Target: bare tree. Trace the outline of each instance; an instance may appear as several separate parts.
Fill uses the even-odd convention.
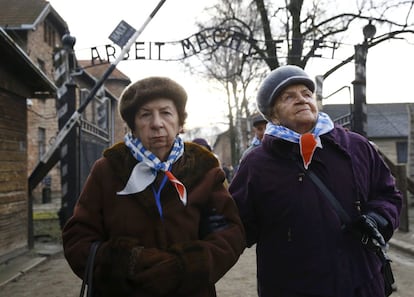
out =
[[[197,57],[203,67],[199,68],[207,78],[220,82],[226,90],[227,98],[229,125],[232,146],[233,164],[237,161],[241,149],[236,144],[246,145],[246,140],[243,136],[242,120],[247,118],[253,105],[249,103],[248,86],[257,85],[266,68],[272,70],[284,64],[295,64],[304,68],[310,59],[318,57],[329,50],[333,52],[343,46],[342,40],[349,39],[351,30],[356,27],[361,27],[369,22],[374,23],[378,29],[377,35],[366,42],[368,47],[372,47],[383,41],[398,37],[405,33],[413,33],[414,27],[411,14],[414,0],[359,0],[342,2],[329,0],[316,0],[310,1],[296,0],[275,1],[267,0],[222,0],[212,8],[214,12],[210,22],[201,24],[199,29],[204,30],[214,27],[221,28],[223,42],[218,42],[207,48]],[[325,77],[355,58],[351,56],[326,72]],[[234,36],[238,36],[240,42],[235,47]]]
[[[272,6],[273,1],[253,0],[261,17],[262,29],[261,34],[264,38],[264,47],[257,52],[266,62],[270,69],[274,69],[284,62],[288,64],[293,64],[305,67],[310,58],[317,56],[317,52],[326,48],[335,49],[341,46],[341,39],[345,37],[353,25],[374,22],[381,30],[377,36],[371,40],[369,46],[377,45],[379,41],[387,40],[403,33],[413,33],[414,25],[412,18],[413,0],[355,0],[355,2],[345,2],[347,6],[339,11],[338,6],[339,1],[315,0],[309,5],[304,7],[304,0],[285,0],[285,6]],[[277,44],[283,43],[284,47],[281,51],[285,53],[285,62],[278,54]]]
[[[251,55],[251,41],[253,37],[253,31],[257,24],[257,18],[247,17],[248,23],[246,23],[239,17],[248,11],[247,7],[241,7],[243,1],[238,1],[224,0],[217,5],[211,8],[214,12],[214,16],[208,24],[204,23],[199,25],[201,31],[215,30],[214,38],[220,38],[220,42],[216,42],[212,46],[205,49],[196,56],[202,67],[195,66],[194,61],[186,61],[189,68],[194,72],[196,71],[207,79],[215,82],[221,85],[225,91],[226,95],[226,102],[228,113],[228,119],[232,158],[232,165],[236,166],[239,160],[240,155],[247,145],[250,136],[246,131],[246,119],[250,117],[252,107],[248,95],[248,91],[253,81],[260,81],[266,65],[259,60],[252,61],[257,58]]]

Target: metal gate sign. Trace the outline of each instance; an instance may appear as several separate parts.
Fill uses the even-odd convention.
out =
[[[126,22],[122,20],[110,35],[109,38],[110,40],[122,48],[124,47],[131,37],[135,34],[136,30]]]

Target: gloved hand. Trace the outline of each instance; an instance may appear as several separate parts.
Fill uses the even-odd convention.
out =
[[[111,239],[107,242],[103,243],[99,249],[100,256],[97,260],[94,276],[95,282],[100,293],[103,297],[110,296],[128,296],[133,292],[134,288],[132,283],[128,279],[130,264],[131,254],[133,250],[138,250],[142,249],[137,239],[129,237],[120,237]]]
[[[128,279],[152,295],[157,296],[162,296],[172,292],[179,286],[183,273],[183,268],[179,257],[172,253],[155,248],[146,248],[142,249],[136,249],[132,254],[130,268],[128,276]]]
[[[382,217],[376,214],[374,216],[372,212],[367,214],[362,214],[356,221],[351,224],[351,231],[355,232],[360,237],[361,241],[369,250],[376,251],[380,248],[386,247],[386,243],[383,236],[379,231],[378,222],[376,219],[377,216],[383,219]]]
[[[201,218],[199,235],[201,239],[208,235],[208,234],[216,232],[224,229],[228,227],[228,223],[225,217],[225,216],[218,214],[215,208],[214,208],[207,212],[203,213]]]

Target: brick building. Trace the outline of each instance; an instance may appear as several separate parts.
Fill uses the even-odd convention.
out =
[[[51,96],[55,91],[55,86],[10,37],[4,30],[0,28],[0,74],[1,78],[0,83],[0,262],[26,250],[28,246],[29,226],[30,215],[28,199],[28,185],[27,176],[28,150],[26,100],[33,96]]]
[[[33,63],[37,65],[50,80],[54,81],[54,72],[52,56],[55,48],[61,46],[61,37],[68,32],[68,28],[65,22],[53,8],[49,3],[43,0],[24,0],[12,2],[0,0],[0,25],[12,38],[21,49],[24,50]],[[28,124],[28,157],[27,174],[29,175],[38,161],[41,155],[45,152],[57,133],[58,127],[57,128],[55,99],[46,97],[40,98],[32,97],[28,99],[28,114],[27,112]],[[59,181],[60,171],[58,164],[50,171],[49,175],[52,179],[52,186],[54,191],[60,191],[60,185]],[[38,198],[41,191],[42,184],[34,191],[34,197]]]
[[[125,87],[131,83],[130,78],[117,69],[115,69],[107,79],[104,85],[108,92],[112,94],[115,98],[119,98],[121,94]],[[124,136],[127,131],[127,126],[123,122],[118,113],[118,103],[117,99],[114,103],[114,122],[115,120],[114,129],[114,135],[113,142],[115,143],[119,141],[122,141]],[[109,66],[109,63],[91,65],[91,61],[87,60],[80,60],[78,62],[81,68],[85,69],[90,75],[96,79],[100,79]]]
[[[117,112],[117,104],[120,93],[130,82],[129,78],[116,69],[112,73],[105,82],[101,92],[94,97],[74,129],[75,138],[70,140],[77,146],[85,149],[69,150],[69,164],[66,158],[62,157],[62,146],[48,166],[39,175],[36,170],[39,166],[41,160],[50,150],[65,119],[73,113],[107,68],[108,64],[89,67],[87,61],[78,62],[75,55],[65,55],[60,66],[57,62],[57,53],[63,50],[69,51],[62,42],[69,34],[69,29],[66,23],[46,0],[27,0],[11,1],[0,0],[0,29],[29,65],[21,66],[22,72],[32,68],[36,70],[17,75],[14,68],[11,74],[4,69],[9,63],[5,55],[0,61],[1,76],[0,91],[11,89],[13,94],[19,97],[19,104],[11,105],[12,110],[6,124],[0,124],[1,132],[17,120],[14,128],[0,134],[2,138],[19,139],[13,147],[18,149],[14,154],[19,165],[14,165],[17,169],[1,176],[10,179],[9,174],[16,177],[22,182],[20,190],[25,198],[18,196],[19,207],[16,211],[14,198],[0,199],[0,234],[5,235],[4,230],[19,225],[19,231],[12,231],[20,234],[16,237],[0,238],[0,257],[10,249],[26,245],[30,247],[33,239],[32,204],[42,202],[45,187],[51,187],[53,197],[57,196],[63,202],[63,190],[70,190],[76,199],[83,177],[78,175],[78,170],[82,164],[83,172],[87,172],[91,163],[100,156],[103,146],[108,146],[117,141],[122,140],[125,128]],[[69,174],[77,185],[77,192],[68,186],[65,174]],[[0,185],[0,195],[9,189],[1,187],[13,185],[4,182]],[[89,148],[98,142],[100,145],[91,154]],[[62,97],[63,89],[71,90]],[[18,221],[9,222],[11,216]],[[2,148],[9,149],[2,141]],[[3,106],[0,112],[6,112]],[[9,157],[10,153],[1,155]],[[7,104],[6,100],[0,104]]]

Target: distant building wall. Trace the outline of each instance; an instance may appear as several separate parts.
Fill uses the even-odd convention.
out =
[[[56,109],[56,98],[42,99],[31,98],[31,104],[28,108],[28,166],[27,168],[29,176],[39,161],[42,154],[48,150],[58,132],[58,120]],[[54,82],[53,51],[55,46],[61,45],[61,38],[51,24],[46,20],[38,25],[34,31],[32,30],[27,31],[27,41],[26,50],[28,55],[34,63]],[[61,191],[60,172],[59,163],[52,168],[48,175],[51,179],[51,189],[52,193],[58,193]],[[33,191],[33,195],[36,201],[39,202],[44,184],[40,183]],[[49,30],[54,32],[54,36],[49,34],[45,39],[45,26],[48,26]],[[41,131],[45,131],[43,135]]]
[[[231,159],[232,161],[231,154],[231,147],[230,142],[229,131],[227,131],[219,135],[213,147],[213,151],[216,153],[220,160],[223,165],[227,165],[228,166],[232,164]]]
[[[39,24],[36,28],[36,30],[27,30],[27,48],[26,52],[33,62],[34,64],[38,65],[41,70],[53,81],[53,53],[54,47],[58,47],[61,43],[61,38],[55,30],[54,30],[52,25],[48,23],[48,26],[54,33],[53,41],[51,41],[52,37],[50,35],[45,39],[45,24],[46,21]]]
[[[7,254],[26,247],[28,235],[28,198],[27,194],[28,190],[27,173],[27,133],[26,98],[20,97],[13,92],[9,92],[2,88],[0,83],[0,194],[0,259]]]
[[[373,141],[386,156],[394,162],[396,162],[396,155],[395,142],[387,139],[371,139],[371,141]]]
[[[409,177],[413,177],[414,175],[414,128],[410,129],[408,144],[408,161],[407,172]],[[413,102],[407,105],[407,107],[409,118],[409,123],[410,127],[414,127],[414,106]]]
[[[119,98],[123,91],[127,86],[128,85],[127,81],[123,80],[112,80],[110,79],[105,82],[105,87],[109,89],[118,99],[117,100],[113,102],[113,110],[114,112],[112,113],[114,117],[114,140],[113,138],[114,144],[118,142],[123,141],[125,133],[129,131],[127,126],[122,119],[120,115],[118,110]]]

